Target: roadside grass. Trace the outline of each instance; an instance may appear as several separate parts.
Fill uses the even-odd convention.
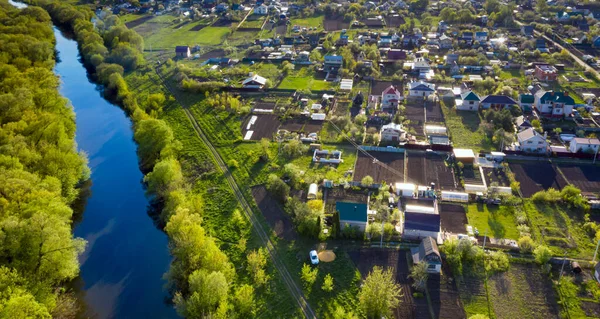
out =
[[[584,213],[570,208],[563,204],[535,203],[529,199],[524,199],[524,207],[531,225],[531,231],[538,242],[546,245],[553,250],[554,255],[562,256],[566,252],[569,257],[576,258],[588,258],[593,255],[595,247],[595,241],[583,230],[584,218]]]
[[[233,32],[226,38],[227,43],[230,45],[234,45],[234,46],[246,44],[252,44],[254,43],[254,39],[259,38],[259,33],[261,32],[255,31],[241,31],[237,30]]]
[[[256,15],[255,14],[248,16],[248,17],[240,27],[241,28],[261,28],[263,24],[267,17],[266,16]]]
[[[126,14],[124,15],[119,15],[119,18],[123,24],[140,19],[141,18],[146,16],[148,15],[140,14]]]
[[[486,137],[481,126],[483,120],[478,112],[462,111],[458,111],[454,108],[450,108],[443,103],[440,103],[451,138],[454,147],[459,148],[467,148],[474,149],[474,151],[482,150],[489,151],[493,150],[494,148],[490,139]]]
[[[467,218],[470,225],[479,230],[480,235],[484,235],[487,229],[488,236],[499,239],[502,238],[518,240],[519,238],[514,212],[515,208],[510,206],[493,206],[479,203],[477,204],[468,204]]]

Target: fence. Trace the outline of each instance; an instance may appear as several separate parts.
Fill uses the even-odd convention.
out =
[[[371,151],[383,152],[398,153],[404,153],[406,149],[402,148],[390,147],[368,146],[358,146],[363,150],[368,152]]]

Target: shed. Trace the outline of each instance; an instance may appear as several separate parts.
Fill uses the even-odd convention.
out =
[[[405,197],[413,197],[415,193],[416,186],[415,184],[405,183],[396,183],[395,186],[396,191],[397,195]]]
[[[313,120],[324,121],[326,117],[326,114],[322,113],[314,113],[311,115],[311,119]]]
[[[456,192],[442,191],[441,193],[441,197],[442,201],[456,202],[467,203],[469,200],[469,195],[468,193]]]
[[[456,149],[456,147],[453,151],[454,156],[456,160],[464,163],[473,163],[475,158],[475,155],[472,149]]]
[[[340,229],[342,229],[347,225],[353,227],[357,227],[364,232],[366,228],[367,224],[367,204],[361,203],[345,202],[338,201],[336,204],[336,210],[339,214]]]
[[[427,271],[430,273],[438,273],[441,271],[442,261],[437,244],[435,239],[431,237],[425,237],[421,242],[418,247],[411,248],[411,254],[413,258],[413,263],[417,264],[422,261],[427,263],[428,265]]]
[[[433,134],[437,135],[442,134],[446,134],[447,132],[447,128],[443,126],[431,125],[426,125],[425,128],[426,134]]]
[[[308,189],[307,199],[316,199],[317,197],[318,189],[318,185],[315,183],[313,183],[309,185],[309,191]]]

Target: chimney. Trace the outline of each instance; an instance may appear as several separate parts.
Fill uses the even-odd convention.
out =
[[[569,92],[565,91],[564,94],[565,97],[568,97],[569,96]]]
[[[545,131],[544,134],[544,140],[548,139],[547,138],[547,131]]]
[[[554,91],[550,91],[550,94],[553,98],[554,94]]]

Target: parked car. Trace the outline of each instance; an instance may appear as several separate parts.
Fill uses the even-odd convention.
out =
[[[318,255],[316,250],[311,250],[313,251],[310,251],[309,255],[311,262],[313,265],[317,265],[319,262],[319,260]]]

